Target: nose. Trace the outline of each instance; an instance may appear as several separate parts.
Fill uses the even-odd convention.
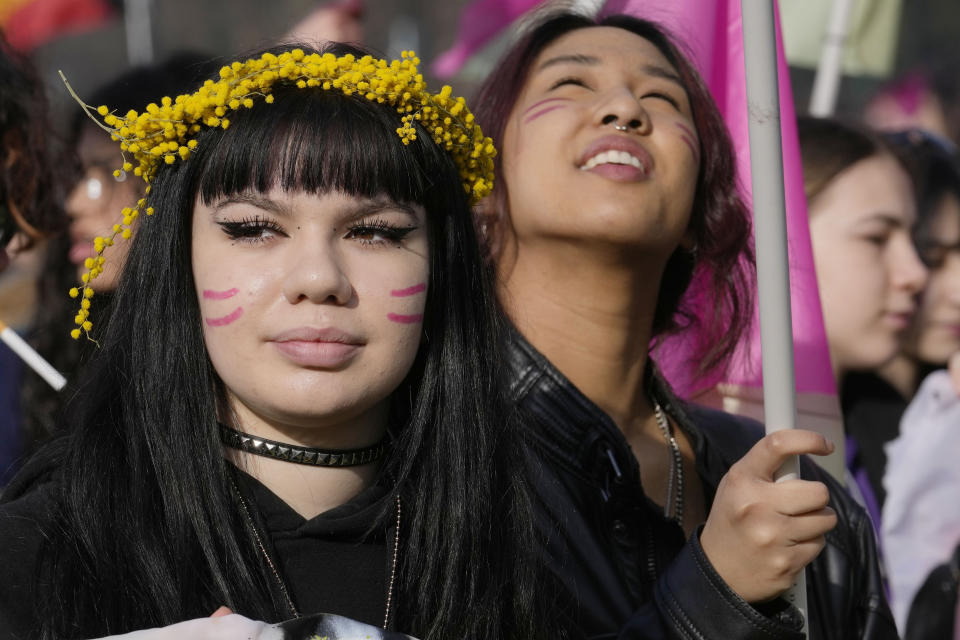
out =
[[[636,96],[625,86],[606,92],[598,102],[595,119],[598,126],[608,126],[624,132],[644,134],[649,132],[650,124],[649,116]]]
[[[894,286],[898,289],[910,292],[912,294],[918,293],[925,287],[929,273],[926,267],[920,259],[912,242],[908,240],[901,243],[896,255],[892,271]]]
[[[295,240],[293,249],[287,257],[282,292],[283,298],[293,305],[304,302],[319,304],[348,305],[354,297],[354,289],[343,264],[342,257],[330,244],[319,242],[309,234],[303,234]]]

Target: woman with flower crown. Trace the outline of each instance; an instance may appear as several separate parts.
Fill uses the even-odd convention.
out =
[[[77,295],[76,336],[96,338],[101,346],[72,393],[69,430],[30,461],[4,495],[0,510],[0,638],[89,638],[175,624],[209,615],[222,606],[253,620],[275,622],[323,611],[425,638],[550,638],[541,604],[550,593],[538,573],[523,442],[497,385],[490,357],[501,337],[467,202],[488,192],[494,150],[460,99],[427,92],[412,57],[388,64],[345,45],[330,45],[321,55],[285,49],[233,64],[195,93],[125,114],[89,108],[120,141],[126,169],[148,180],[148,194],[96,243],[100,250],[136,232],[106,326],[95,326],[89,312],[90,281],[103,272],[102,255],[90,259]]]
[[[590,638],[800,638],[801,613],[781,596],[807,566],[810,638],[896,638],[884,599],[868,519],[839,486],[804,459],[803,478],[775,483],[775,472],[790,455],[830,453],[833,446],[817,433],[796,430],[766,436],[757,424],[680,401],[654,365],[658,342],[696,323],[697,311],[711,322],[692,366],[704,374],[725,363],[749,321],[751,262],[747,209],[737,193],[732,145],[720,114],[695,69],[660,26],[624,15],[594,19],[563,13],[543,16],[509,49],[481,89],[475,113],[500,148],[494,192],[480,211],[480,221],[497,272],[499,297],[515,327],[507,343],[507,369],[514,400],[527,419],[544,470],[538,485],[538,521],[548,536],[547,560],[566,588],[562,606]]]

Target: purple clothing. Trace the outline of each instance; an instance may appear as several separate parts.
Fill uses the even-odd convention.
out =
[[[856,438],[847,435],[845,452],[847,469],[856,487],[851,487],[851,491],[868,513],[878,541],[878,545],[882,550],[881,527],[881,508],[869,479],[866,468],[862,465]]]

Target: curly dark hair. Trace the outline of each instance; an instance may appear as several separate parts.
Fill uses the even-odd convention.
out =
[[[27,240],[23,248],[28,248],[49,233],[65,227],[65,219],[60,205],[61,195],[55,180],[51,155],[47,143],[50,134],[46,100],[40,80],[30,62],[11,48],[4,35],[0,31],[0,246],[4,246],[17,231],[21,232]]]

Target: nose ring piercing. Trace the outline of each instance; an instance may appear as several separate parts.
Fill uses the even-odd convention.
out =
[[[623,132],[627,132],[629,128],[625,125],[615,125],[614,128],[616,131]]]

